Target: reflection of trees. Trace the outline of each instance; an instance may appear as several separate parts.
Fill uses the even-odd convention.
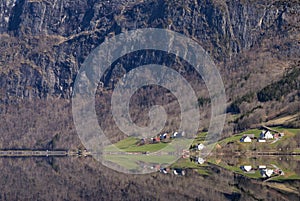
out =
[[[294,138],[296,145],[297,148],[300,148],[300,132],[298,132],[294,137]]]
[[[278,146],[279,149],[283,152],[288,153],[293,152],[295,148],[299,147],[299,143],[300,135],[298,134],[293,137],[286,139],[282,139],[282,141]]]
[[[293,169],[297,175],[300,175],[300,167],[299,169],[300,165],[300,161],[295,161],[295,167]]]
[[[288,169],[286,170],[294,172],[298,175],[300,175],[300,168],[299,170],[300,161],[295,160],[292,156],[287,157],[285,156],[278,156],[280,157],[273,158],[267,159],[269,158],[264,159],[270,164],[276,162],[277,165],[278,163],[278,167],[282,169]]]
[[[258,146],[257,147],[257,151],[263,152],[267,152],[271,150],[273,148],[271,148],[269,143],[260,142],[256,142],[260,145]]]

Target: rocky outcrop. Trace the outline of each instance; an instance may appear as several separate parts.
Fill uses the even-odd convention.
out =
[[[167,28],[182,33],[197,40],[212,56],[222,71],[228,71],[238,73],[245,71],[253,72],[260,68],[253,65],[242,65],[246,69],[237,68],[234,60],[238,57],[247,58],[248,54],[241,54],[247,52],[268,51],[286,64],[299,56],[298,40],[299,36],[299,16],[300,5],[298,1],[232,1],[228,2],[220,0],[188,1],[170,1],[166,0],[150,1],[132,1],[60,0],[49,1],[45,0],[0,0],[0,39],[1,47],[0,64],[1,68],[0,77],[1,86],[0,101],[5,102],[21,99],[56,97],[70,98],[75,77],[86,56],[108,36],[112,34],[117,34],[123,31],[147,27]],[[228,81],[225,73],[224,80]],[[279,66],[276,70],[278,76]]]

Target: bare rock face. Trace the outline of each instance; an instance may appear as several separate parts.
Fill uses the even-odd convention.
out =
[[[1,1],[0,12],[1,10],[0,19],[1,19],[0,32],[3,33],[7,31],[8,29],[8,25],[10,21],[10,16],[11,16],[13,12],[13,8],[16,8],[16,0],[9,0],[5,1]],[[12,21],[11,22],[12,24]]]
[[[300,5],[298,1],[233,1],[229,2],[212,0],[198,1],[170,1],[166,0],[152,1],[133,1],[57,0],[52,1],[40,0],[0,0],[0,37],[1,49],[0,62],[1,102],[8,102],[24,99],[55,97],[70,98],[75,77],[86,56],[110,34],[118,34],[122,31],[148,27],[167,28],[184,34],[197,40],[213,57],[215,61],[223,72],[227,71],[239,73],[246,71],[253,72],[260,68],[255,65],[239,67],[234,61],[238,57],[247,58],[250,52],[267,51],[275,58],[281,60],[284,64],[280,67],[271,69],[270,76],[276,76],[287,64],[299,56],[299,50],[296,40],[299,33],[299,16]],[[223,73],[225,82],[227,77]]]
[[[287,68],[294,67],[299,69],[299,59],[300,51],[299,44],[300,4],[298,0],[262,0],[258,1],[235,0],[231,1],[219,0],[53,0],[0,0],[0,148],[36,148],[77,149],[80,144],[72,119],[70,100],[76,76],[84,61],[90,53],[108,37],[130,30],[152,27],[169,29],[183,34],[199,42],[212,57],[220,71],[225,84],[227,97],[229,102],[249,92],[255,92],[267,85],[281,78]],[[208,167],[209,176],[201,176],[190,169],[186,178],[158,174],[138,176],[120,174],[101,166],[90,157],[85,160],[71,158],[54,160],[32,159],[4,159],[0,160],[2,178],[0,180],[0,200],[83,200],[155,200],[159,197],[163,200],[246,200],[268,199],[279,200],[296,200],[297,194],[284,194],[257,181],[250,180],[217,167]],[[113,88],[114,80],[120,77],[133,66],[137,66],[151,58],[153,52],[149,51],[142,57],[117,62],[104,78],[104,84],[109,89]],[[99,115],[115,140],[120,140],[111,124],[113,118]],[[245,113],[261,109],[247,103],[238,109]],[[171,64],[169,57],[158,54],[157,58],[161,64]],[[191,83],[198,82],[192,72],[187,70],[183,72]],[[97,104],[97,111],[110,109],[110,105]],[[157,93],[140,90],[145,94],[157,100]],[[110,95],[110,91],[106,90],[99,99],[99,103]],[[198,94],[205,106],[206,102],[206,90],[202,94]],[[168,103],[176,99],[171,96],[161,96]],[[257,120],[264,116],[258,113],[249,117]],[[174,104],[169,108],[173,113],[178,105]],[[184,69],[179,62],[175,68]],[[282,105],[287,103],[283,102],[278,107],[278,111],[282,109]],[[133,118],[143,120],[139,115]],[[295,104],[295,110],[300,108]],[[139,99],[134,97],[137,104]],[[208,116],[201,117],[207,120]]]

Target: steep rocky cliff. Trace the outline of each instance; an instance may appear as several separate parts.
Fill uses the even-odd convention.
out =
[[[126,30],[149,27],[167,28],[182,33],[196,40],[211,54],[221,71],[227,88],[231,87],[228,91],[230,97],[236,93],[233,81],[242,75],[256,73],[255,78],[251,76],[244,84],[245,92],[251,88],[261,88],[283,73],[284,69],[299,60],[299,14],[300,6],[299,1],[241,1],[206,0],[200,1],[178,1],[158,0],[140,1],[114,0],[108,1],[86,0],[0,0],[0,69],[0,84],[1,88],[0,99],[2,103],[14,102],[21,99],[44,98],[55,97],[70,98],[75,77],[85,58],[93,49],[104,41],[105,37],[116,34]],[[261,79],[268,73],[269,80]],[[256,81],[257,77],[262,80],[258,85]]]

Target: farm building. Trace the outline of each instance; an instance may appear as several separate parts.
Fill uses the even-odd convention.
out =
[[[252,142],[252,140],[249,136],[245,136],[241,138],[240,141],[243,142]]]
[[[260,133],[260,138],[263,139],[273,139],[274,137],[270,131],[268,131],[262,130],[261,135]]]

